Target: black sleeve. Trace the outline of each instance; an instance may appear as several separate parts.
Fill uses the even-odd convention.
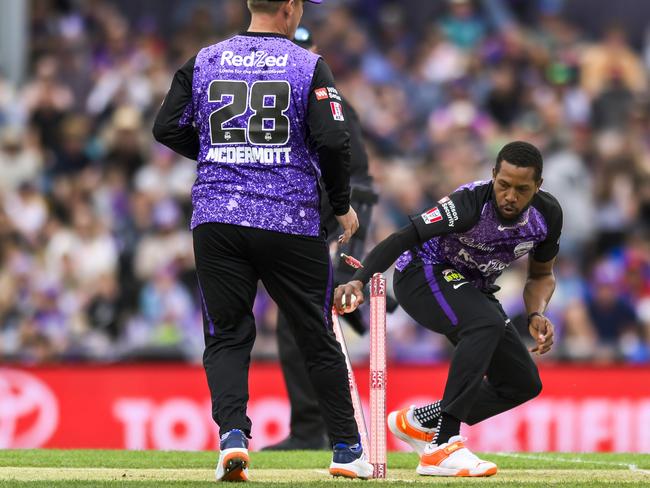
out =
[[[413,247],[419,243],[419,237],[414,224],[410,224],[397,231],[377,245],[368,255],[363,261],[363,268],[357,270],[351,280],[358,280],[366,284],[375,273],[383,272],[391,266],[403,252]]]
[[[335,87],[333,76],[330,69],[321,58],[317,63],[313,77],[311,91],[309,97],[307,118],[308,122],[310,143],[318,153],[323,180],[330,203],[336,215],[344,215],[349,211],[350,201],[350,137],[340,96]]]
[[[539,262],[547,262],[554,258],[559,253],[559,243],[563,222],[563,215],[562,210],[558,202],[553,197],[552,201],[553,203],[547,212],[544,212],[548,227],[546,239],[537,245],[533,253],[533,258]]]
[[[368,157],[365,148],[362,126],[357,113],[344,96],[342,102],[346,120],[350,134],[351,159],[350,164],[350,177],[352,185],[356,183],[370,184],[368,172]]]
[[[467,189],[455,192],[439,201],[437,205],[423,213],[410,217],[412,222],[377,245],[362,262],[364,267],[356,271],[352,279],[362,281],[365,285],[375,273],[383,272],[404,252],[436,236],[444,234],[466,232],[478,222],[488,189],[482,193]]]
[[[192,109],[192,97],[193,73],[196,56],[176,72],[170,89],[162,105],[154,123],[153,134],[156,140],[180,154],[195,161],[198,157],[200,144],[198,133],[193,124]]]
[[[478,222],[484,203],[484,199],[479,191],[467,189],[462,189],[440,200],[437,205],[422,213],[410,217],[418,233],[421,242],[425,242],[434,237],[446,234],[466,232]]]

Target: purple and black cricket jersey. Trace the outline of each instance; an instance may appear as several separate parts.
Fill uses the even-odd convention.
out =
[[[195,59],[192,83],[193,98],[180,120],[181,125],[194,124],[199,134],[200,146],[198,156],[197,179],[192,190],[193,213],[191,223],[193,229],[204,223],[217,222],[299,235],[320,236],[319,195],[318,182],[320,171],[317,154],[308,145],[307,108],[312,80],[319,57],[299,47],[284,37],[239,35],[201,50]]]
[[[433,265],[446,264],[460,273],[478,288],[485,291],[495,290],[494,282],[511,262],[531,252],[537,261],[546,262],[557,255],[562,223],[562,213],[560,205],[552,195],[540,190],[534,197],[529,207],[514,221],[506,221],[498,213],[494,200],[492,181],[481,181],[462,186],[450,195],[440,200],[436,206],[421,214],[411,217],[422,244],[400,256],[395,266],[400,272],[416,257],[426,264]]]

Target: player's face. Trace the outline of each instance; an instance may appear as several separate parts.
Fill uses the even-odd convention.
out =
[[[505,219],[512,219],[517,217],[529,204],[541,185],[541,179],[538,183],[535,179],[535,170],[531,167],[521,167],[511,164],[504,160],[501,163],[500,168],[498,173],[493,169],[494,190],[498,211]]]
[[[295,35],[295,33],[303,15],[304,5],[304,0],[293,0],[292,4],[293,8],[289,17],[288,36],[291,40]]]

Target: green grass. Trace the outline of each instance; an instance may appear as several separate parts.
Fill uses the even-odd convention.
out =
[[[32,488],[37,487],[100,487],[114,488],[121,486],[136,488],[168,486],[174,488],[214,486],[213,467],[218,454],[211,452],[108,451],[72,450],[0,450],[0,487]],[[414,483],[441,486],[455,486],[459,483],[485,483],[495,486],[524,487],[650,487],[650,455],[638,454],[593,454],[553,453],[523,454],[491,453],[483,456],[497,463],[500,471],[495,477],[484,479],[454,479],[417,476],[414,471],[418,461],[416,455],[411,453],[389,453],[389,480],[376,482],[383,487],[396,487]],[[326,471],[331,454],[327,452],[305,452],[280,453],[256,452],[251,454],[251,475],[254,487],[348,487],[357,486],[364,481],[331,480]]]
[[[60,481],[20,482],[13,481],[9,482],[0,482],[0,488],[10,487],[16,488],[113,488],[124,486],[128,488],[159,488],[163,487],[178,488],[214,488],[219,485],[214,482],[166,482],[162,484],[158,482],[107,482],[97,481],[87,482],[86,481]],[[558,481],[548,480],[550,481],[532,482],[507,481],[491,485],[515,488],[521,487],[532,488],[562,487],[570,488],[590,488],[597,487],[618,488],[622,487],[629,488],[646,488],[650,487],[650,482],[594,482]],[[247,484],[253,488],[263,487],[276,488],[294,488],[299,487],[322,488],[335,486],[341,488],[367,486],[361,481],[344,482],[339,480],[330,481],[301,483],[297,481],[290,483],[261,483],[257,482]],[[484,482],[483,480],[475,479],[460,479],[455,481],[431,480],[424,486],[431,485],[438,487],[455,487]],[[408,486],[412,483],[398,482],[380,482],[382,488],[395,488]]]
[[[210,468],[216,461],[218,453],[212,452],[135,451],[107,450],[0,450],[0,466],[27,467],[96,467],[100,468],[201,469]],[[640,469],[650,469],[650,454],[602,453],[577,454],[573,453],[532,453],[528,454],[484,453],[484,457],[495,462],[503,469],[571,469],[574,465],[576,469],[629,469],[627,465],[634,465]],[[331,458],[331,453],[324,451],[294,451],[290,452],[251,452],[252,463],[255,469],[307,469],[326,468]],[[417,465],[417,455],[413,453],[389,452],[388,467],[400,469],[411,469]]]

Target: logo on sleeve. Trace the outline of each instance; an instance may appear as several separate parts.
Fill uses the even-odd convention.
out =
[[[341,101],[341,98],[337,89],[333,87],[327,87],[327,89],[329,97],[335,100]]]
[[[330,102],[331,112],[332,110],[333,119],[337,121],[345,121],[342,106],[339,102]]]
[[[459,219],[457,211],[454,202],[447,197],[439,201],[447,217],[449,227],[454,227],[455,223]]]
[[[327,88],[317,88],[319,89],[315,89],[314,93],[315,93],[317,100],[321,100],[328,99],[329,97],[328,93]]]
[[[430,224],[441,221],[443,217],[438,207],[434,207],[421,215],[425,224]]]

